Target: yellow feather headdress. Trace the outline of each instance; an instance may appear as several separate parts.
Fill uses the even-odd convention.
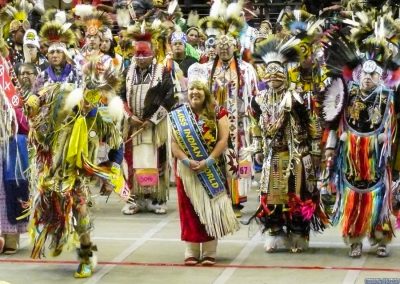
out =
[[[5,39],[10,36],[10,32],[17,31],[21,26],[25,31],[30,28],[30,24],[28,20],[28,14],[33,9],[32,5],[30,5],[28,1],[24,0],[17,0],[12,3],[10,3],[3,7],[0,11],[0,26],[3,30],[3,35]]]

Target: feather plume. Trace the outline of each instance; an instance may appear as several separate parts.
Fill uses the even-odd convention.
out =
[[[212,5],[210,9],[210,17],[218,17],[222,14],[220,14],[222,9],[222,4],[221,0],[215,0]]]
[[[99,28],[103,26],[110,27],[111,27],[113,22],[112,19],[108,13],[100,11],[97,11],[93,12],[89,15],[83,17],[82,19],[85,24],[86,28],[93,26]]]
[[[65,11],[57,11],[57,12],[54,17],[56,19],[54,20],[58,22],[62,25],[66,23],[67,21],[67,16]]]
[[[78,88],[76,89],[75,89],[69,93],[65,101],[64,108],[65,111],[69,111],[73,109],[75,106],[79,105],[83,98],[83,90],[82,88]]]
[[[82,17],[86,17],[91,15],[94,11],[95,10],[93,6],[92,5],[84,4],[79,4],[75,6],[74,10],[74,14],[77,16]]]
[[[154,30],[159,29],[161,27],[162,23],[160,19],[155,19],[152,23],[151,28]]]
[[[50,8],[52,9],[47,9],[43,15],[41,19],[43,23],[45,23],[49,21],[53,21],[55,18],[55,16],[58,10],[54,8]]]
[[[129,12],[127,9],[117,9],[117,22],[119,27],[128,27],[130,23],[130,19],[131,19]]]
[[[170,2],[168,6],[167,13],[170,15],[172,15],[175,11],[178,6],[178,1],[176,0],[174,0]]]
[[[187,26],[190,27],[197,27],[199,20],[199,16],[197,12],[198,11],[195,11],[191,10],[188,16],[187,22]]]
[[[239,17],[243,7],[243,1],[240,1],[236,3],[234,2],[230,3],[226,9],[226,16],[227,18],[232,17]]]
[[[113,119],[114,121],[119,122],[122,120],[123,116],[123,114],[124,104],[122,100],[119,96],[115,96],[109,100],[107,108],[108,110],[108,112]]]
[[[51,21],[44,24],[41,29],[39,34],[42,41],[42,42],[50,44],[52,42],[62,42],[66,44],[67,46],[76,44],[76,39],[75,35],[72,31],[71,29],[66,29],[67,26],[63,26],[59,23],[55,21]]]
[[[308,28],[315,20],[315,16],[303,10],[295,10],[291,13],[284,13],[281,20],[281,23],[284,29],[291,33],[292,35],[296,35],[300,33],[306,32]]]

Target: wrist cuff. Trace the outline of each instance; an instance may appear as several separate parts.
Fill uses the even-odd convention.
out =
[[[190,165],[190,161],[189,158],[184,158],[186,159],[182,159],[181,162],[187,167],[191,166]]]
[[[216,162],[214,158],[210,157],[209,156],[206,160],[206,163],[207,167],[211,167]]]

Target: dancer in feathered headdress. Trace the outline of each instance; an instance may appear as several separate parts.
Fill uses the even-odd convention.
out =
[[[262,174],[260,182],[260,205],[255,215],[264,226],[264,231],[268,231],[269,236],[264,247],[267,252],[273,252],[282,248],[288,248],[293,252],[302,252],[308,248],[310,229],[322,231],[329,222],[327,217],[321,208],[317,186],[316,174],[308,145],[310,137],[307,112],[301,95],[294,90],[290,89],[290,82],[288,78],[288,63],[299,58],[298,40],[294,39],[285,41],[271,35],[261,42],[256,51],[257,60],[263,62],[257,66],[258,75],[267,82],[269,88],[260,92],[260,95],[252,99],[252,108],[254,148],[258,162],[263,164]]]
[[[340,75],[346,84],[339,80],[328,89],[324,103],[324,113],[330,130],[326,148],[326,157],[334,162],[329,190],[337,195],[333,215],[334,224],[341,224],[342,239],[350,246],[349,257],[358,257],[362,256],[362,239],[368,235],[372,244],[377,246],[376,253],[378,257],[389,256],[388,246],[393,236],[394,228],[392,221],[392,165],[395,155],[393,146],[397,144],[395,135],[397,126],[393,87],[397,88],[399,81],[399,66],[397,61],[389,47],[387,22],[380,15],[377,18],[370,18],[366,21],[356,21],[357,29],[367,31],[362,37],[358,32],[356,37],[348,39],[342,36],[332,35],[330,42],[326,44],[328,59],[327,63],[334,75]],[[375,27],[371,31],[370,26]]]
[[[3,36],[7,43],[10,53],[10,60],[12,64],[20,63],[24,62],[24,57],[22,48],[23,42],[23,38],[25,31],[30,28],[30,24],[28,20],[28,15],[32,8],[28,1],[23,0],[19,0],[8,4],[0,10],[0,28],[3,29]]]
[[[330,80],[324,60],[324,55],[320,40],[324,35],[323,30],[324,21],[316,19],[314,15],[302,10],[293,10],[284,13],[280,22],[287,34],[298,39],[299,60],[290,63],[288,72],[291,88],[295,89],[303,98],[305,107],[308,111],[309,123],[308,127],[310,132],[311,142],[311,147],[310,152],[312,156],[317,177],[319,179],[320,171],[319,166],[320,164],[323,146],[322,140],[323,132],[321,106],[321,101],[323,98],[326,87],[330,84]]]
[[[78,77],[71,81],[66,70],[73,67],[64,68],[60,75],[56,73],[57,69],[49,69],[49,80],[36,94],[32,94],[27,100],[32,128],[31,133],[32,144],[35,146],[36,152],[34,165],[38,165],[37,193],[33,201],[30,229],[31,237],[35,240],[31,258],[40,258],[45,254],[46,240],[50,239],[49,248],[52,256],[58,256],[65,248],[70,248],[79,243],[77,254],[80,262],[74,277],[79,278],[91,277],[96,263],[94,252],[97,248],[91,243],[90,232],[93,228],[89,207],[91,193],[98,185],[96,176],[105,181],[103,192],[114,190],[121,196],[130,194],[125,192],[124,181],[120,165],[122,161],[122,138],[119,128],[122,117],[123,103],[117,94],[119,84],[117,76],[112,66],[101,65],[101,58],[93,56],[89,58],[83,69],[82,84],[76,85]],[[49,48],[50,57],[50,64],[54,64],[60,55],[64,55],[65,45],[60,42],[51,44]],[[100,141],[111,147],[105,162],[97,166]],[[60,35],[61,30],[55,33],[44,27],[42,35]],[[52,27],[57,27],[58,23],[49,23]]]
[[[90,60],[91,57],[100,57],[101,64],[105,66],[106,69],[109,65],[114,66],[112,60],[112,59],[109,55],[105,55],[100,49],[101,42],[104,36],[109,37],[109,31],[111,31],[112,25],[112,20],[109,14],[105,12],[93,10],[89,12],[90,11],[81,11],[78,7],[76,11],[75,9],[75,14],[79,14],[81,21],[85,31],[85,43],[81,50],[80,54],[75,57],[74,59],[78,66],[82,66],[83,65]]]
[[[239,166],[248,169],[242,171],[241,176],[237,171],[237,163],[230,163],[230,174],[228,178],[229,187],[231,192],[232,202],[237,215],[241,216],[240,210],[247,199],[247,190],[249,190],[251,185],[251,175],[250,171],[251,157],[243,150],[249,145],[249,134],[248,129],[249,121],[246,115],[250,98],[258,93],[257,84],[256,73],[253,67],[239,58],[237,54],[238,48],[238,36],[243,25],[243,21],[240,17],[240,3],[225,9],[226,5],[219,1],[215,1],[211,9],[209,17],[204,18],[200,21],[199,25],[207,35],[216,35],[216,49],[217,57],[211,62],[207,63],[207,67],[210,75],[210,87],[211,93],[213,93],[218,104],[227,108],[229,113],[230,129],[230,148],[229,152],[231,161],[239,161]],[[247,170],[247,174],[243,173]]]
[[[166,32],[156,23],[151,24],[144,21],[136,22],[134,26],[128,28],[128,34],[134,41],[134,55],[126,77],[124,135],[126,139],[125,158],[128,167],[127,180],[132,193],[132,199],[122,208],[122,213],[128,215],[135,214],[141,211],[149,211],[159,214],[165,214],[167,210],[166,203],[168,195],[169,173],[168,155],[165,151],[167,141],[167,125],[166,116],[169,110],[175,103],[175,94],[178,90],[179,83],[176,75],[179,69],[171,59],[165,56]]]
[[[44,24],[39,34],[41,39],[41,43],[45,50],[47,50],[47,58],[50,65],[43,71],[42,71],[37,80],[37,84],[36,88],[38,89],[46,85],[54,83],[74,83],[77,87],[81,86],[81,78],[79,70],[75,66],[71,55],[68,48],[76,45],[75,34],[69,29],[70,25],[66,24],[63,25],[56,21],[52,21]]]

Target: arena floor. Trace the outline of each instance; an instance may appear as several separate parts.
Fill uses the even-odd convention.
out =
[[[264,238],[259,234],[256,226],[242,226],[241,230],[234,235],[225,238],[219,242],[216,267],[184,267],[183,262],[184,243],[180,241],[180,230],[175,189],[171,187],[168,215],[158,216],[151,213],[143,213],[132,216],[124,216],[119,212],[124,203],[113,197],[105,204],[105,197],[96,197],[94,241],[98,247],[98,265],[92,278],[77,280],[72,277],[77,265],[74,251],[64,252],[60,257],[54,258],[49,257],[35,262],[29,258],[31,246],[26,235],[21,237],[21,248],[18,254],[11,256],[0,255],[0,280],[11,284],[80,283],[90,284],[101,283],[175,283],[203,283],[234,284],[273,283],[400,283],[400,239],[395,239],[391,248],[390,258],[376,258],[374,250],[364,243],[365,253],[360,259],[351,259],[347,256],[348,250],[341,241],[337,228],[329,229],[322,235],[311,235],[310,250],[301,254],[292,254],[288,252],[269,254],[265,253],[263,247]],[[243,218],[247,219],[257,205],[257,192],[253,190],[246,205]],[[379,281],[378,278],[385,278],[386,281]]]

